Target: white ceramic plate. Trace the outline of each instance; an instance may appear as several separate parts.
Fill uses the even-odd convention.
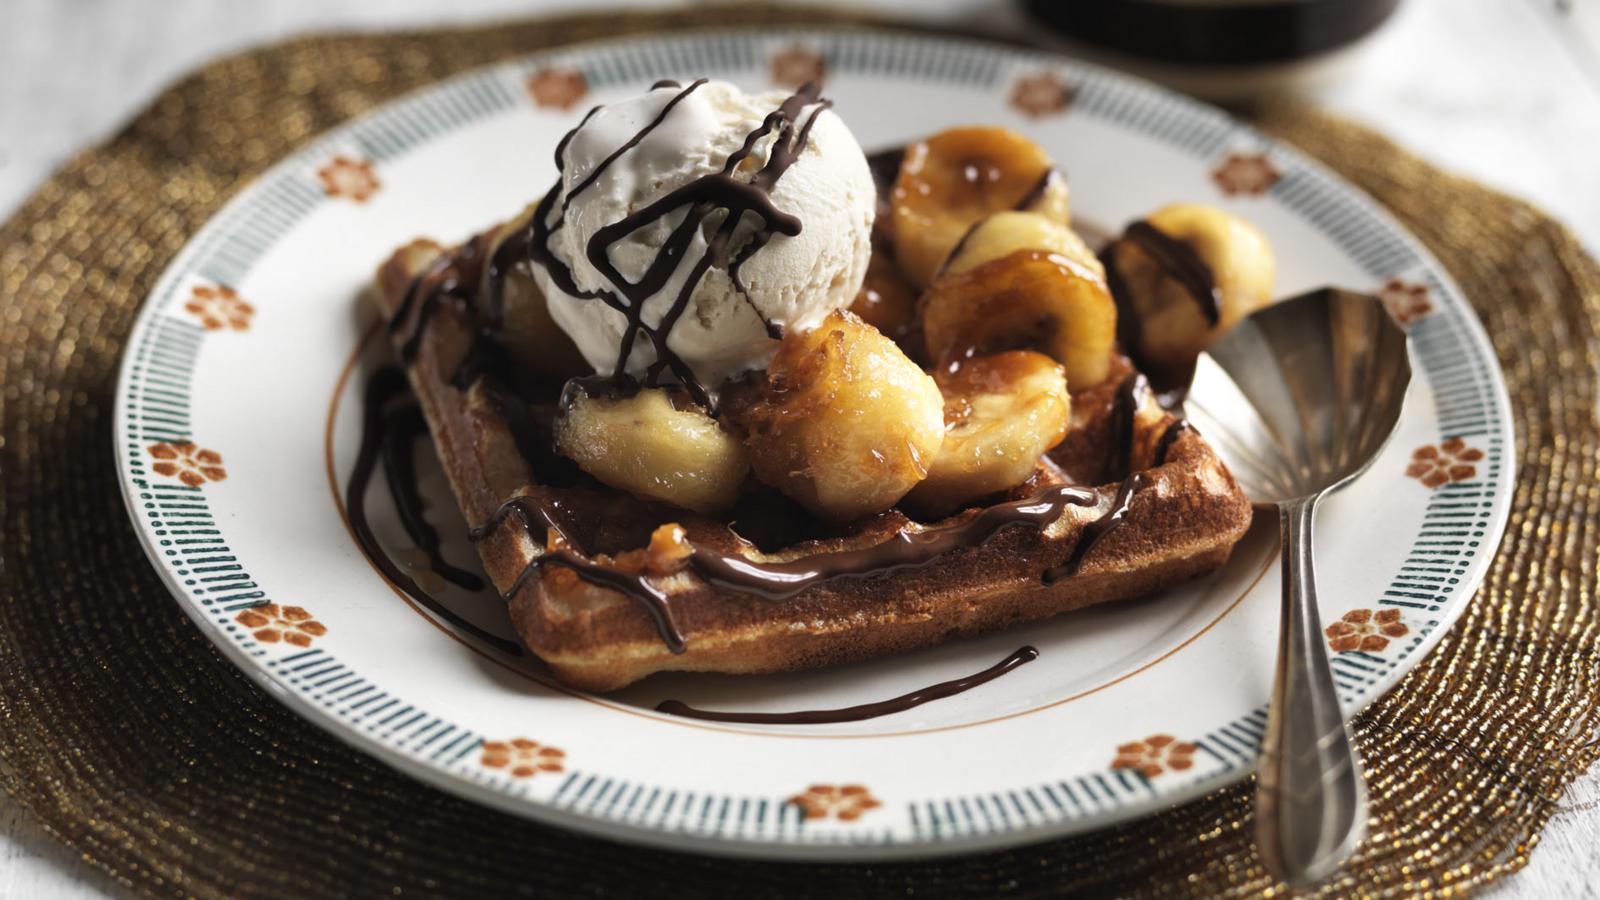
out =
[[[1009,125],[1041,141],[1069,173],[1078,220],[1108,229],[1177,199],[1218,204],[1258,222],[1276,246],[1284,295],[1326,284],[1382,292],[1411,329],[1418,372],[1398,434],[1367,475],[1322,505],[1318,552],[1323,617],[1342,631],[1333,667],[1351,713],[1386,691],[1434,645],[1471,597],[1504,527],[1512,483],[1512,436],[1502,378],[1479,325],[1439,265],[1368,199],[1306,159],[1208,107],[1109,72],[1053,57],[975,43],[882,33],[729,31],[585,46],[523,59],[451,79],[324,136],[272,169],[200,231],[159,282],[132,335],[122,374],[114,440],[128,507],[152,559],[183,607],[236,665],[313,723],[409,774],[477,801],[572,828],[691,850],[796,858],[882,858],[1011,845],[1102,826],[1200,795],[1250,772],[1264,721],[1278,615],[1275,528],[1253,530],[1222,573],[1178,590],[890,659],[801,674],[764,677],[662,676],[604,698],[558,688],[530,661],[455,630],[419,610],[381,577],[352,541],[341,497],[358,444],[361,384],[379,349],[358,298],[374,267],[397,245],[424,233],[451,242],[515,212],[550,186],[554,143],[592,103],[620,99],[662,77],[715,76],[760,89],[825,67],[827,92],[869,151],[965,122]],[[707,724],[654,713],[667,697],[709,707],[781,710],[827,708],[880,699],[987,667],[1027,643],[1041,658],[984,687],[892,716],[851,724],[782,727]],[[497,597],[452,592],[447,602],[484,629],[513,636]],[[386,495],[375,486],[369,498],[380,537],[402,556],[406,546]],[[464,531],[439,474],[431,475],[432,516],[448,534]],[[462,539],[446,550],[463,567],[477,562]]]

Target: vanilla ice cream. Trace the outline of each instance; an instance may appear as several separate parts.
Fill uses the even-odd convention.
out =
[[[542,245],[535,248],[536,272],[553,316],[599,373],[614,372],[634,315],[639,323],[624,370],[642,376],[659,357],[650,334],[665,342],[670,360],[688,367],[701,385],[713,391],[729,376],[766,365],[778,345],[773,335],[814,327],[832,311],[851,304],[866,272],[876,201],[874,183],[861,148],[843,121],[823,103],[781,92],[747,94],[731,84],[716,81],[688,85],[662,84],[641,96],[598,108],[571,134],[557,154],[562,178],[544,205]],[[756,137],[746,157],[724,178],[719,173],[766,121],[769,132]],[[743,214],[719,240],[732,208]],[[673,319],[674,306],[687,295],[687,302]],[[602,272],[598,264],[608,260],[613,272]],[[758,212],[774,208],[779,216],[765,217]]]

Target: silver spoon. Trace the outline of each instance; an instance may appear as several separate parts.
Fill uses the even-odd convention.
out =
[[[1395,428],[1411,376],[1406,336],[1375,297],[1327,288],[1278,302],[1251,315],[1214,343],[1200,360],[1187,408],[1190,418],[1215,447],[1253,501],[1278,507],[1282,540],[1282,619],[1273,691],[1258,772],[1254,827],[1257,845],[1270,872],[1293,885],[1307,885],[1328,876],[1366,834],[1366,790],[1333,681],[1318,612],[1313,560],[1313,523],[1317,501],[1328,492],[1348,483],[1368,467]]]

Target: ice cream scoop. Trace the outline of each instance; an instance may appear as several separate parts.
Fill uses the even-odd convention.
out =
[[[536,273],[554,319],[598,372],[683,383],[701,400],[732,375],[766,366],[784,332],[813,328],[832,311],[849,306],[861,284],[868,262],[877,195],[865,156],[848,128],[811,85],[792,95],[781,92],[747,94],[730,83],[704,80],[685,85],[665,81],[640,96],[596,108],[557,148],[560,179],[535,212],[532,252]]]

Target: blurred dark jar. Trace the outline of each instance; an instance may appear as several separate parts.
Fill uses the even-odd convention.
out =
[[[1160,80],[1212,95],[1243,95],[1286,85],[1322,62],[1343,57],[1382,25],[1400,5],[1400,0],[1024,0],[1030,14],[1076,44],[1109,52],[1120,65],[1141,69]]]

